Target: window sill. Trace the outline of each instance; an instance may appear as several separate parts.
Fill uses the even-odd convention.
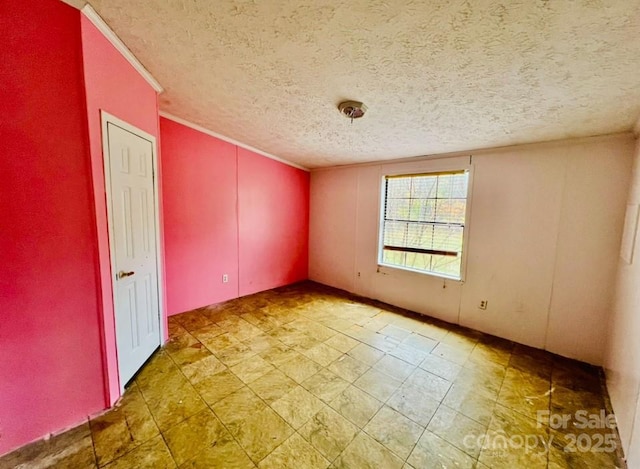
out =
[[[386,275],[401,273],[415,274],[447,280],[449,280],[460,283],[464,283],[464,281],[461,277],[457,277],[439,273],[430,272],[393,265],[379,263],[377,267],[377,272]]]

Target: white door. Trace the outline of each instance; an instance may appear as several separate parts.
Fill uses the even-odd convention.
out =
[[[114,293],[116,337],[120,384],[122,388],[129,381],[161,343],[158,292],[155,209],[153,170],[154,143],[111,122],[106,121],[106,136],[108,147],[108,179],[110,186],[110,231]]]

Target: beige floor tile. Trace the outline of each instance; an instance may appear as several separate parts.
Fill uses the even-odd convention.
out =
[[[206,346],[208,342],[212,341],[216,337],[221,335],[226,332],[216,324],[210,324],[200,329],[193,331],[192,334],[195,338]]]
[[[447,469],[451,468],[468,469],[473,469],[475,466],[475,459],[439,437],[427,430],[420,439],[407,460],[407,462],[417,469],[423,468],[436,469]]]
[[[476,367],[471,368],[463,367],[459,373],[455,380],[455,384],[461,387],[471,388],[475,389],[477,393],[481,394],[486,397],[496,401],[502,386],[504,379],[504,373],[497,372],[495,373],[491,373]]]
[[[328,339],[324,343],[327,345],[344,353],[348,352],[360,343],[356,340],[341,333],[337,333],[337,334]]]
[[[388,406],[399,412],[408,418],[424,427],[426,427],[435,413],[440,403],[424,394],[421,389],[411,386],[403,386],[397,390],[387,402]]]
[[[159,434],[159,430],[135,382],[128,388],[119,404],[111,411],[91,420],[90,425],[98,465],[103,465],[115,459]]]
[[[361,340],[364,343],[368,345],[384,352],[389,352],[395,348],[400,345],[400,341],[392,337],[386,336],[379,333],[373,333],[372,331],[364,330],[367,332],[361,337],[357,339]]]
[[[210,376],[226,369],[226,366],[213,355],[210,355],[205,358],[203,358],[193,363],[188,364],[182,367],[183,374],[194,384]]]
[[[384,352],[383,352],[368,345],[361,343],[348,352],[348,355],[362,362],[372,366],[384,356]]]
[[[255,326],[265,333],[270,331],[279,326],[281,324],[274,320],[268,315],[262,312],[253,312],[251,313],[245,313],[241,315],[242,318],[251,324]]]
[[[414,331],[415,332],[425,337],[438,341],[442,339],[448,332],[446,328],[446,323],[442,322],[438,322],[438,324],[434,324],[432,318],[425,317],[424,319],[431,322],[424,322],[416,327]]]
[[[548,469],[577,469],[610,468],[622,467],[619,461],[617,438],[614,430],[599,429],[592,433],[570,432],[565,434],[554,431],[550,432],[552,437],[550,449]]]
[[[551,384],[550,380],[539,377],[537,374],[512,368],[507,368],[503,382],[502,388],[507,387],[525,389],[530,392],[543,394],[550,392]]]
[[[243,387],[244,383],[236,377],[233,373],[228,370],[225,370],[205,378],[195,383],[194,387],[207,404],[212,405],[216,404],[217,402],[235,392]]]
[[[261,335],[254,336],[244,341],[244,344],[248,346],[251,350],[259,354],[263,353],[269,350],[275,346],[281,345],[281,342],[274,338],[266,334],[259,334]]]
[[[198,338],[203,344],[209,350],[213,353],[216,354],[227,348],[231,346],[239,343],[238,339],[226,332],[219,334],[216,333],[212,334],[207,334],[199,335]]]
[[[368,318],[362,321],[361,326],[372,331],[377,332],[389,325],[389,321],[383,317],[380,317],[380,314],[372,318]]]
[[[508,386],[503,386],[497,400],[499,404],[521,413],[531,418],[536,418],[539,412],[549,410],[550,402],[549,390],[542,392],[537,391],[516,385]]]
[[[239,342],[228,347],[220,351],[215,353],[216,357],[227,366],[231,367],[241,362],[257,355],[257,353],[245,344]]]
[[[337,469],[379,469],[383,468],[388,469],[400,469],[403,465],[403,461],[382,445],[366,434],[361,432],[353,440],[336,460],[332,465]]]
[[[287,346],[281,343],[277,343],[279,344],[274,345],[268,349],[260,353],[260,356],[267,361],[277,367],[285,362],[298,355],[298,352]]]
[[[428,430],[466,453],[476,460],[480,452],[480,446],[465,444],[471,441],[479,441],[485,434],[487,430],[487,426],[483,425],[444,405],[441,405],[431,420],[428,426]]]
[[[428,354],[425,358],[419,365],[422,369],[442,378],[452,381],[456,379],[462,368],[461,366],[431,354]]]
[[[424,427],[417,424],[398,412],[387,406],[383,406],[364,428],[365,432],[394,453],[404,460],[408,457],[416,443],[424,431]]]
[[[600,410],[605,409],[606,413],[606,406],[602,394],[589,390],[571,389],[558,385],[551,388],[551,401],[550,406],[552,412],[562,414],[567,413],[572,414],[577,410],[586,410],[590,413],[598,414]]]
[[[553,364],[553,360],[551,356],[544,351],[516,344],[511,355],[509,363],[509,367],[525,371],[529,370],[535,373],[542,378],[549,380],[551,379]]]
[[[391,355],[386,355],[375,364],[373,368],[397,379],[398,380],[403,381],[411,375],[411,374],[416,368],[415,366]]]
[[[388,325],[378,331],[379,333],[387,336],[392,337],[400,341],[411,335],[411,331],[402,328],[395,325]]]
[[[261,329],[251,324],[243,319],[239,318],[237,322],[226,327],[221,322],[220,326],[240,341],[244,341],[251,338],[262,334],[263,332]]]
[[[322,367],[313,361],[300,354],[297,354],[285,362],[277,365],[280,370],[298,383],[302,382],[319,371]]]
[[[271,406],[285,421],[295,429],[299,428],[304,424],[323,407],[322,401],[301,386],[298,386],[279,399],[272,403]]]
[[[163,431],[169,428],[204,409],[206,405],[189,381],[183,377],[180,379],[171,379],[164,383],[162,387],[155,389],[143,389],[142,393],[153,416],[160,430]]]
[[[217,417],[223,422],[232,433],[234,433],[234,428],[238,426],[241,421],[247,419],[257,412],[265,408],[266,404],[248,387],[244,387],[239,390],[231,394],[214,405],[212,408]]]
[[[326,369],[325,368],[301,383],[303,387],[326,403],[330,402],[332,400],[349,386],[349,382],[344,380],[334,373]]]
[[[321,343],[301,353],[323,367],[328,365],[342,355],[340,351],[335,349],[324,343]]]
[[[160,350],[152,356],[148,362],[144,365],[135,378],[135,381],[141,391],[147,391],[152,392],[156,390],[161,393],[164,384],[173,378],[178,378],[182,374],[179,368],[164,350]]]
[[[209,325],[212,323],[210,319],[203,315],[200,310],[196,310],[184,313],[183,313],[176,316],[176,319],[181,326],[190,332],[200,329]]]
[[[411,386],[420,389],[425,396],[437,401],[442,401],[450,388],[452,383],[446,380],[421,369],[416,369],[414,373],[405,381],[404,386],[406,387]]]
[[[538,426],[538,422],[500,405],[496,405],[479,457],[479,461],[492,468],[504,469],[516,467],[539,468],[546,468],[547,462],[548,428]],[[523,440],[528,441],[527,445],[518,443]],[[512,441],[516,442],[515,446],[508,443]]]
[[[440,342],[430,353],[442,358],[448,360],[457,364],[462,365],[467,361],[470,355],[471,351],[459,346],[451,345],[446,343]]]
[[[509,364],[511,356],[511,351],[502,350],[480,344],[477,344],[469,356],[469,361],[479,363],[490,361],[506,367]]]
[[[266,407],[261,410],[254,413],[247,418],[239,422],[232,431],[237,440],[247,453],[254,463],[258,463],[276,448],[284,442],[294,431],[273,409]]]
[[[438,344],[437,340],[425,336],[419,333],[413,333],[402,340],[402,344],[409,346],[418,350],[423,353],[427,354],[431,353]]]
[[[180,465],[192,459],[206,448],[216,446],[217,444],[230,441],[232,437],[215,415],[208,408],[185,420],[173,427],[163,433],[164,439],[176,463]]]
[[[488,425],[491,419],[495,405],[495,399],[478,392],[477,388],[464,386],[454,382],[442,403],[447,406],[484,425]]]
[[[288,330],[289,325],[287,325],[282,328],[287,332],[280,333],[277,338],[286,345],[299,351],[308,349],[322,342],[299,330]]]
[[[337,334],[338,332],[319,323],[314,320],[311,325],[306,329],[306,332],[317,340],[324,342]]]
[[[249,387],[262,399],[268,404],[271,404],[292,390],[297,386],[297,383],[287,376],[281,371],[277,369],[274,369],[249,384]]]
[[[97,468],[92,442],[91,431],[87,422],[72,429],[60,434],[52,436],[49,440],[40,440],[25,446],[16,451],[0,457],[0,468],[27,468],[31,469],[58,468]]]
[[[176,465],[162,437],[159,435],[141,445],[105,466],[106,469],[129,469],[133,468],[140,469],[164,469],[175,468]]]
[[[308,441],[326,458],[330,461],[334,460],[352,440],[359,430],[355,425],[351,423],[330,407],[325,406],[308,421],[304,426],[300,428],[299,433]]]
[[[309,281],[206,307],[168,318],[170,342],[150,358],[115,408],[81,426],[0,457],[0,467],[63,468],[108,467],[116,468],[175,467],[177,459],[182,467],[240,469],[260,467],[328,467],[359,469],[367,467],[417,469],[449,467],[487,469],[506,468],[585,469],[625,466],[620,452],[564,451],[574,434],[586,433],[593,445],[605,430],[569,428],[556,431],[536,419],[538,409],[570,415],[579,410],[610,412],[600,369],[377,302],[359,299]],[[608,436],[614,449],[621,449],[617,432]],[[531,447],[527,448],[516,445],[523,437]]]
[[[295,433],[258,464],[258,467],[262,469],[324,469],[330,464],[319,452],[299,435]]]
[[[330,364],[327,368],[345,380],[351,383],[354,381],[367,371],[370,367],[366,364],[357,360],[346,354],[344,354]]]
[[[177,352],[182,349],[192,346],[198,343],[198,339],[191,334],[185,329],[181,326],[175,325],[170,327],[170,335],[169,340],[166,344],[164,348],[165,352],[169,353],[173,353]]]
[[[551,385],[550,381],[520,370],[509,368],[506,373],[497,401],[504,406],[535,419],[540,411],[548,410],[550,401]]]
[[[355,381],[354,385],[381,401],[385,401],[399,388],[402,383],[401,381],[394,378],[372,368]]]
[[[247,454],[233,439],[228,441],[220,441],[214,446],[209,447],[181,466],[181,469],[211,469],[215,468],[234,469],[251,469],[256,467]]]
[[[414,366],[417,366],[421,364],[429,354],[427,352],[423,352],[411,346],[402,343],[388,353],[388,354],[394,357],[402,360]]]
[[[368,422],[376,413],[383,403],[353,385],[349,387],[330,402],[330,406],[340,413],[344,417],[361,428],[365,426]]]
[[[245,383],[248,384],[252,382],[276,368],[259,356],[254,356],[229,368],[229,369]]]

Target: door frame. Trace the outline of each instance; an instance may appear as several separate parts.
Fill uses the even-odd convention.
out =
[[[108,124],[115,125],[150,142],[152,146],[153,195],[156,250],[157,299],[159,320],[159,346],[163,346],[163,339],[165,335],[164,312],[164,284],[161,267],[163,263],[161,244],[160,214],[157,139],[152,135],[112,115],[101,109],[101,119],[103,162],[107,219],[107,226],[109,243],[110,279],[111,293],[113,304],[113,319],[115,328],[117,301],[115,283],[115,273],[116,259],[114,246],[115,246],[112,217],[113,213],[111,188],[110,159],[108,135]],[[119,363],[116,359],[116,375],[119,384],[120,394],[124,394],[124,384],[120,379]],[[116,355],[118,351],[117,342],[117,333],[114,333]]]

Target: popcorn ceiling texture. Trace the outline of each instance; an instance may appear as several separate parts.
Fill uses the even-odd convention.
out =
[[[431,0],[427,1],[361,0],[262,0],[93,0],[89,2],[167,91],[161,97],[161,109],[229,137],[309,168],[602,134],[631,130],[640,113],[640,0]],[[352,123],[338,113],[337,104],[346,98],[362,101],[370,107],[366,117]]]

